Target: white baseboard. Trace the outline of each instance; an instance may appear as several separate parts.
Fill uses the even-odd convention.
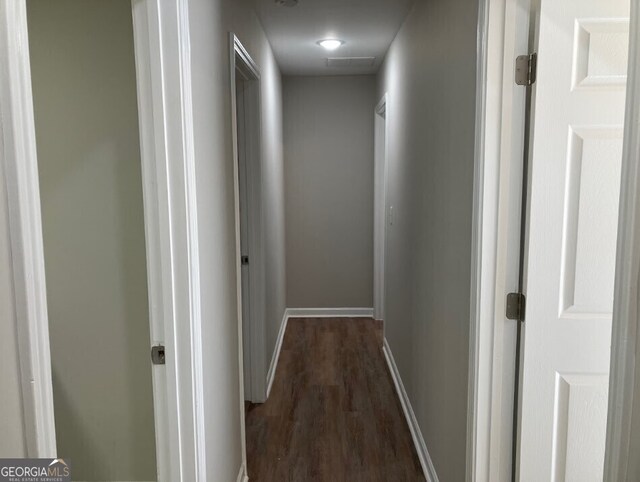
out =
[[[248,482],[249,480],[248,476],[246,472],[245,466],[246,465],[242,464],[239,471],[237,478],[237,482]]]
[[[387,363],[411,433],[412,438],[427,482],[439,482],[436,472],[414,413],[403,384],[390,348],[385,337],[384,341],[383,352]],[[289,318],[320,317],[373,317],[373,308],[287,308],[284,313],[274,351],[267,376],[267,399],[269,396],[276,371]],[[248,478],[243,465],[238,476],[238,482],[247,482]]]
[[[390,348],[385,337],[384,342],[383,351],[399,398],[402,406],[421,465],[427,482],[439,482],[433,463],[429,454],[423,437],[409,399],[405,390]]]
[[[286,329],[289,316],[288,315],[288,309],[285,309],[283,316],[277,339],[276,344],[271,360],[267,375],[267,389],[266,396],[268,400],[272,386],[274,380],[278,362]]]
[[[295,317],[309,317],[313,318],[328,317],[362,317],[373,318],[373,308],[287,308],[286,312],[290,318]]]

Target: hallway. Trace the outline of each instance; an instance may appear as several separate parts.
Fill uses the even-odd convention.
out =
[[[247,404],[246,422],[248,470],[251,481],[272,481],[326,480],[343,481],[415,481],[424,480],[414,446],[382,352],[382,327],[379,322],[366,318],[291,318],[288,323],[272,391],[266,404]]]
[[[15,103],[0,102],[0,142],[16,148],[7,165],[0,163],[0,278],[0,333],[7,346],[0,361],[3,385],[0,456],[69,458],[73,464],[73,480],[117,482],[378,481],[465,481],[468,463],[469,359],[471,306],[462,295],[472,278],[478,4],[467,0],[56,0],[0,0],[0,32],[14,43],[0,45],[18,78],[8,78],[4,90]],[[6,119],[14,119],[18,128],[2,131]]]

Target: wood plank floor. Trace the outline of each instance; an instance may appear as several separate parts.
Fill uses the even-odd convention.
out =
[[[268,402],[259,405],[247,404],[246,423],[248,470],[251,481],[269,482],[274,481],[332,481],[392,482],[424,480],[408,427],[383,355],[381,325],[372,319],[344,318],[293,318],[289,321],[272,390]]]

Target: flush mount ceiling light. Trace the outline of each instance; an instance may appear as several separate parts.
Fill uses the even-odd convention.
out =
[[[321,46],[327,50],[331,51],[335,50],[344,44],[345,42],[341,40],[337,39],[324,39],[317,42],[317,44]]]

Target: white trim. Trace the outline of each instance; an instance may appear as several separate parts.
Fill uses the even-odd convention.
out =
[[[160,208],[156,183],[156,151],[162,152],[162,147],[154,145],[156,141],[153,122],[154,102],[154,84],[152,79],[153,57],[149,40],[151,31],[155,30],[157,35],[157,25],[150,25],[150,15],[144,2],[132,1],[132,14],[134,29],[134,48],[135,52],[139,127],[142,174],[148,293],[149,303],[150,345],[165,344],[163,321],[165,317],[163,310],[162,269],[162,254]],[[152,373],[157,474],[159,480],[171,480],[172,452],[170,431],[178,429],[169,422],[168,396],[167,391],[168,382],[163,375],[166,368],[152,365]]]
[[[375,136],[374,191],[374,264],[373,268],[374,278],[373,296],[374,314],[375,319],[384,320],[385,276],[386,248],[386,230],[387,226],[386,217],[388,149],[389,132],[388,111],[388,94],[385,93],[377,105],[374,114]],[[378,139],[379,130],[378,126],[380,122],[384,122],[384,152],[379,152],[380,139]]]
[[[486,380],[481,380],[479,353],[481,340],[480,335],[482,316],[482,295],[483,241],[484,215],[485,141],[485,128],[487,77],[489,21],[489,0],[480,0],[478,14],[477,45],[476,95],[474,165],[472,231],[470,313],[467,421],[466,464],[466,482],[475,482],[477,468],[476,464],[477,450],[480,444],[477,438],[480,421],[477,414],[480,392]]]
[[[514,84],[514,60],[517,55],[528,52],[529,24],[528,0],[482,0],[479,11],[475,165],[470,322],[466,482],[485,482],[510,479],[515,361],[516,323],[505,320],[505,294],[518,289],[520,226],[525,117],[525,89]]]
[[[31,457],[44,458],[56,458],[56,443],[46,293],[40,200],[29,54],[26,4],[24,0],[0,0],[0,119],[9,213],[9,225],[13,266],[14,289],[23,408],[27,455]]]
[[[153,0],[132,0],[138,88],[146,236],[147,240],[151,343],[164,343],[167,351],[166,365],[153,368],[155,425],[163,433],[155,433],[158,438],[167,437],[156,447],[160,456],[158,470],[160,480],[206,480],[206,464],[201,332],[199,260],[191,84],[188,1],[160,2]]]
[[[240,467],[240,469],[237,478],[237,482],[248,482],[249,478],[246,472],[246,468],[244,464]]]
[[[631,1],[629,56],[625,123],[618,232],[612,342],[604,480],[608,482],[629,482],[638,480],[640,468],[634,463],[640,444],[637,437],[632,435],[640,422],[640,395],[637,388],[640,383],[640,286],[640,69],[640,7],[637,2]]]
[[[199,259],[193,128],[188,2],[184,0],[173,2],[159,2],[152,0],[132,0],[138,93],[144,200],[147,243],[151,344],[164,343],[167,351],[166,366],[153,368],[155,425],[162,432],[155,435],[162,441],[157,447],[158,454],[166,458],[158,464],[159,480],[206,480],[206,470],[201,332]]]
[[[243,393],[241,400],[249,400],[260,403],[265,401],[267,396],[266,376],[267,372],[266,335],[265,331],[266,295],[264,240],[264,220],[262,206],[261,123],[260,71],[248,52],[234,33],[230,33],[230,80],[232,105],[231,118],[234,164],[234,187],[236,234],[236,265],[238,289],[238,321],[240,337],[240,354],[244,357],[242,345],[245,333],[249,340],[251,349],[248,357],[250,380],[248,393]],[[249,109],[245,114],[246,143],[245,143],[247,179],[246,185],[248,201],[249,232],[248,236],[249,276],[249,318],[243,321],[243,301],[240,235],[240,203],[238,161],[239,163],[236,99],[236,68],[251,85],[245,94],[245,107]],[[240,365],[242,377],[241,382],[244,386],[244,359]]]
[[[289,317],[290,317],[288,308],[286,309],[282,319],[274,351],[271,360],[267,376],[267,380],[266,384],[267,388],[266,397],[269,397],[275,376],[283,342],[287,327]]]
[[[260,71],[256,63],[251,56],[248,51],[243,45],[237,35],[233,31],[230,35],[233,48],[233,54],[238,57],[241,61],[240,63],[234,62],[234,68],[238,68],[242,70],[245,75],[254,79],[260,79]]]
[[[240,201],[239,196],[239,175],[237,133],[237,101],[235,75],[236,65],[236,36],[231,32],[229,36],[230,41],[229,48],[231,103],[231,127],[232,135],[234,207],[236,274],[236,298],[238,345],[239,401],[241,450],[242,466],[243,471],[247,465],[246,438],[245,399],[244,360],[244,349],[243,344],[244,340],[243,317],[243,306],[241,266],[241,228],[239,214]]]
[[[435,468],[429,453],[421,431],[402,381],[391,350],[386,338],[384,340],[383,351],[396,391],[402,406],[405,417],[411,433],[412,439],[422,467],[427,482],[439,482]]]
[[[206,450],[204,387],[201,302],[198,222],[197,213],[195,143],[194,138],[191,68],[191,59],[189,11],[189,0],[177,0],[178,43],[179,53],[178,61],[181,91],[181,117],[183,134],[181,146],[184,159],[184,192],[186,208],[185,212],[187,228],[182,234],[186,243],[185,257],[186,277],[180,280],[188,286],[189,309],[189,339],[190,357],[183,362],[189,362],[188,367],[184,367],[191,377],[191,384],[189,396],[190,408],[193,413],[192,418],[189,422],[193,424],[195,457],[195,482],[208,480],[206,462],[207,457]],[[175,320],[169,328],[175,329],[180,320]]]
[[[287,308],[286,312],[289,318],[356,318],[360,317],[373,318],[373,308]]]

